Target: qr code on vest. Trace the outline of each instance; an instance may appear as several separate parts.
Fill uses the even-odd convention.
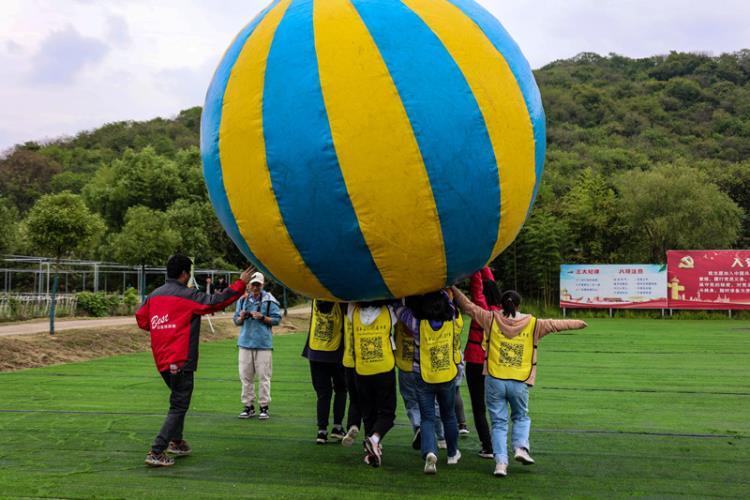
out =
[[[374,337],[372,338],[364,338],[360,339],[361,360],[366,361],[375,361],[384,358],[384,355],[382,342],[382,338],[378,337]]]
[[[501,344],[500,349],[500,364],[510,367],[516,368],[520,368],[522,363],[523,358],[524,346],[521,344]]]
[[[451,360],[451,353],[449,347],[445,345],[434,347],[430,347],[430,359],[431,365],[434,370],[445,370],[449,368]]]
[[[331,342],[333,339],[333,326],[332,321],[318,320],[314,334],[314,337],[318,340],[325,343]]]

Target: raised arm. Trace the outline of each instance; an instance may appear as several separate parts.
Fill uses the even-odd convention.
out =
[[[222,310],[236,301],[243,295],[246,287],[246,282],[240,279],[236,281],[229,287],[221,292],[210,295],[193,288],[189,298],[198,305],[194,309],[195,314],[203,315],[208,314]]]
[[[544,319],[537,319],[537,329],[540,339],[545,336],[551,333],[555,333],[564,331],[582,329],[588,326],[586,322],[579,320],[566,320]]]
[[[487,311],[476,305],[455,286],[452,289],[455,299],[460,309],[467,314],[481,326],[486,331],[490,331],[494,317],[492,312]]]
[[[477,271],[471,276],[470,281],[470,296],[473,303],[485,310],[489,309],[483,290],[483,277],[481,272]]]

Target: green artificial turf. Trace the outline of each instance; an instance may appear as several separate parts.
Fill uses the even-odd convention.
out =
[[[541,343],[537,386],[530,392],[531,437],[536,466],[525,467],[512,462],[507,479],[492,477],[493,462],[475,456],[479,446],[470,417],[471,436],[460,441],[464,457],[456,467],[446,467],[443,449],[434,478],[423,475],[420,454],[410,448],[411,431],[400,398],[396,426],[384,441],[384,467],[373,470],[362,463],[361,446],[315,445],[315,402],[306,361],[299,356],[305,337],[301,334],[276,337],[270,421],[241,420],[235,346],[230,340],[203,345],[192,406],[187,418],[185,435],[195,452],[168,469],[148,469],[142,461],[166,411],[168,392],[155,370],[149,353],[120,356],[101,360],[0,374],[0,496],[61,497],[253,497],[383,498],[428,496],[432,498],[573,496],[577,497],[644,496],[750,496],[750,323],[736,321],[592,320],[588,330],[548,336]],[[467,411],[471,409],[465,385],[462,390]]]

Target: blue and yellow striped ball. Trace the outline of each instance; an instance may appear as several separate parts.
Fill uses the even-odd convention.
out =
[[[291,288],[309,296],[337,300],[365,300],[423,293],[449,285],[477,270],[501,253],[515,239],[532,205],[543,171],[545,148],[545,120],[539,92],[527,60],[498,21],[472,0],[275,0],[238,35],[225,54],[209,88],[202,121],[201,145],[205,177],[213,205],[225,229],[251,262]]]

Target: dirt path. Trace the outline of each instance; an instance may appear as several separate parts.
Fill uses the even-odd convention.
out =
[[[97,319],[88,319],[62,318],[55,321],[55,331],[94,329],[121,326],[136,326],[135,319],[132,315],[125,317],[112,317]],[[46,319],[37,320],[10,324],[0,324],[0,337],[27,335],[45,333],[49,331],[49,321]],[[310,312],[310,307],[308,303],[288,309],[289,316],[302,319],[309,318]],[[212,321],[220,321],[231,319],[232,315],[228,312],[224,313],[219,313],[210,317]],[[209,317],[202,317],[205,322]]]

